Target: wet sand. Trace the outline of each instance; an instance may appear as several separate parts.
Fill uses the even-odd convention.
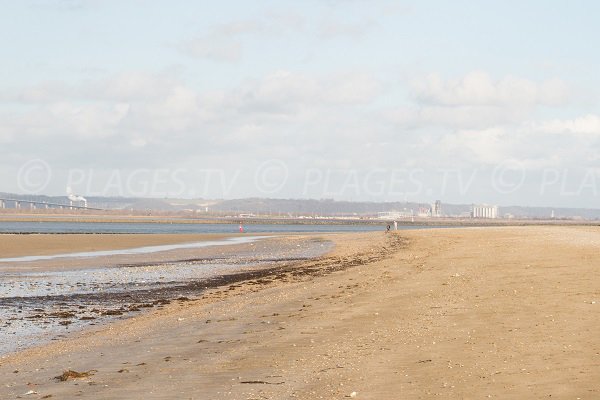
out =
[[[58,258],[49,260],[18,262],[0,262],[0,272],[55,271],[66,271],[87,268],[97,268],[118,267],[134,265],[152,265],[168,262],[206,259],[231,258],[238,254],[247,254],[257,250],[251,243],[232,243],[246,238],[253,240],[267,236],[259,234],[247,235],[234,234],[230,235],[216,234],[34,234],[30,235],[10,234],[0,235],[0,245],[6,253],[0,253],[0,258],[6,258],[39,255],[56,255],[72,253],[130,249],[149,246],[173,245],[212,242],[233,242],[227,245],[191,248],[136,254],[111,255],[102,257],[94,257]]]
[[[257,274],[264,270],[282,267],[290,263],[308,259],[324,254],[332,247],[330,242],[298,235],[286,237],[239,236],[225,239],[130,249],[137,254],[114,254],[113,250],[98,255],[82,257],[78,252],[67,258],[60,254],[51,260],[21,261],[0,259],[0,356],[61,338],[87,327],[106,324],[142,311],[163,306],[175,300],[181,301],[197,297],[210,288],[217,287],[229,280],[237,280]],[[62,235],[62,240],[69,241],[69,235]]]
[[[210,234],[67,234],[0,234],[0,258],[4,258],[34,255],[48,255],[77,252],[126,249],[136,247],[195,242],[210,240],[218,240],[233,236],[232,235]]]
[[[381,233],[327,235],[338,244],[333,252],[317,260],[299,262],[226,281],[193,301],[177,301],[152,312],[0,360],[0,398],[16,398],[30,392],[27,398],[113,398],[274,399],[295,398],[309,399],[485,398],[598,398],[600,394],[600,229],[592,227],[521,227],[517,228],[473,228]],[[61,382],[53,378],[70,369],[90,375]]]

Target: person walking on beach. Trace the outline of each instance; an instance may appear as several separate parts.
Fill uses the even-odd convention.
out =
[[[386,228],[386,233],[390,231],[391,227],[389,223]]]

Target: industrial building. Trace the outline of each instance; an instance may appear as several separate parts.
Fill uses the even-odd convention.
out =
[[[400,219],[413,217],[413,213],[412,210],[406,210],[402,211],[394,211],[378,212],[378,216],[377,217],[378,219],[387,220],[396,220]]]
[[[442,209],[441,202],[440,200],[436,200],[431,206],[431,216],[434,217],[441,217],[442,215]]]
[[[498,218],[498,206],[480,205],[472,205],[471,216],[473,218],[481,218],[494,219]]]

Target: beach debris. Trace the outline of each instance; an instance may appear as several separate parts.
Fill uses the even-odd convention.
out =
[[[55,379],[62,382],[67,381],[71,379],[76,379],[85,378],[91,376],[96,372],[98,371],[94,370],[91,370],[83,372],[79,372],[72,370],[66,370],[60,375],[55,377]]]
[[[345,396],[351,398],[356,398],[358,393],[355,391],[351,392],[349,395]]]
[[[122,311],[118,310],[106,310],[102,312],[101,315],[106,316],[113,316],[122,315],[123,313]]]
[[[51,318],[71,318],[75,317],[75,313],[66,311],[60,311],[56,312],[48,313],[47,316]]]
[[[24,395],[31,395],[38,394],[38,392],[31,390],[27,391],[29,392],[24,393]]]
[[[250,380],[248,381],[242,381],[239,383],[244,384],[258,384],[277,385],[281,385],[285,383],[286,382],[270,382],[259,380]]]

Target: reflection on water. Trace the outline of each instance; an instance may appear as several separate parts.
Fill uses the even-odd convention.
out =
[[[120,255],[131,255],[152,253],[180,249],[191,249],[211,246],[250,243],[262,237],[252,236],[246,236],[244,237],[238,237],[219,240],[188,243],[164,245],[150,246],[117,250],[94,251],[88,252],[81,252],[50,255],[44,255],[26,256],[10,258],[0,258],[0,263],[11,262],[23,262],[49,260],[60,258],[70,258],[93,257]]]
[[[221,276],[246,270],[281,265],[298,260],[316,257],[330,250],[333,243],[317,239],[305,238],[283,241],[261,240],[257,237],[241,237],[234,240],[217,241],[226,244],[249,242],[254,250],[224,258],[165,263],[160,264],[44,272],[0,273],[0,355],[42,343],[62,338],[66,334],[91,325],[97,325],[119,318],[125,318],[146,308],[158,307],[177,299],[182,301],[202,293],[208,280]],[[152,246],[157,251],[165,250],[165,246]],[[173,249],[175,245],[166,247]]]
[[[158,234],[181,233],[217,233],[224,234],[239,233],[238,224],[172,223],[124,223],[102,222],[44,222],[22,221],[18,222],[0,221],[0,233],[145,233]],[[244,225],[245,232],[250,234],[257,233],[327,232],[347,232],[380,231],[385,229],[387,222],[383,221],[379,224],[372,225],[364,224],[345,225],[335,224],[252,224]],[[414,229],[425,228],[419,226],[399,226],[399,229]]]

